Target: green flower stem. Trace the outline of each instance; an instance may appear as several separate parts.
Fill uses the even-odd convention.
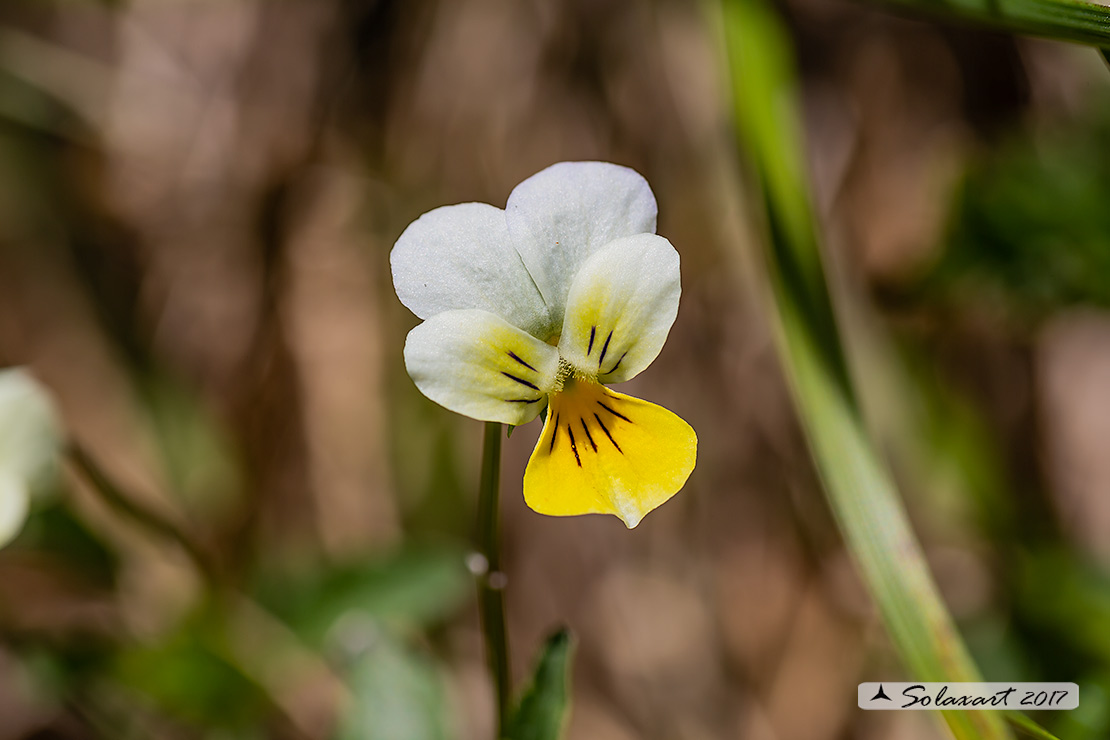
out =
[[[933,580],[889,471],[869,438],[859,410],[827,286],[802,158],[802,138],[797,115],[793,64],[789,41],[774,14],[761,0],[724,0],[721,21],[733,86],[738,143],[761,201],[754,214],[762,222],[765,265],[770,286],[778,349],[811,450],[834,516],[912,680],[927,682],[979,681],[981,677],[958,633]],[[944,711],[943,716],[952,735],[959,740],[1000,740],[1012,737],[1000,712]]]
[[[500,423],[489,422],[485,424],[478,506],[477,539],[478,550],[485,559],[486,569],[478,574],[479,612],[486,645],[487,656],[496,692],[498,712],[498,738],[507,719],[510,707],[511,685],[509,662],[509,645],[506,627],[504,599],[504,576],[501,567],[499,512],[500,463],[502,428]]]

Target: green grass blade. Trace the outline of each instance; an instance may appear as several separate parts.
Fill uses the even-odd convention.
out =
[[[1100,47],[1110,46],[1110,7],[1075,0],[881,0],[886,4],[939,17],[953,17],[995,29]]]
[[[1055,736],[1042,728],[1032,720],[1019,713],[1015,712],[1007,714],[1007,719],[1012,725],[1020,730],[1019,734],[1019,738],[1032,738],[1035,740],[1060,740]]]
[[[760,0],[725,0],[722,21],[734,93],[738,141],[762,198],[762,213],[766,236],[765,261],[772,290],[780,352],[813,455],[833,512],[898,650],[915,681],[977,681],[980,677],[936,589],[890,474],[867,435],[856,402],[826,284],[801,155],[802,141],[796,110],[793,66],[789,44],[775,16]],[[942,714],[953,736],[960,740],[991,740],[1013,737],[1000,714],[988,712],[946,711]]]

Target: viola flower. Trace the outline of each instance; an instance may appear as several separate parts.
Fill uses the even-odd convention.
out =
[[[400,301],[424,321],[408,334],[404,354],[407,370],[421,393],[450,410],[480,420],[521,426],[547,410],[544,426],[524,474],[524,497],[531,509],[546,515],[614,514],[630,528],[680,490],[695,466],[697,438],[691,426],[663,407],[610,390],[607,385],[627,381],[645,369],[660,352],[677,314],[680,292],[679,254],[666,239],[655,234],[657,203],[645,179],[631,169],[602,162],[565,162],[551,166],[516,186],[504,210],[479,202],[440,207],[421,216],[404,231],[390,253],[394,284]]]

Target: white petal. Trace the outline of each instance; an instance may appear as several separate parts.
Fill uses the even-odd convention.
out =
[[[438,208],[421,216],[402,233],[391,252],[391,263],[395,288],[400,301],[420,318],[426,319],[444,311],[463,309],[479,309],[488,311],[525,330],[546,337],[551,327],[547,307],[513,244],[508,232],[504,211],[484,203],[466,203]]]
[[[26,517],[29,506],[29,496],[25,483],[12,475],[0,473],[0,547],[6,544],[18,534]]]
[[[617,240],[588,259],[578,273],[571,287],[559,350],[565,361],[590,374],[596,374],[601,383],[615,383],[630,379],[649,365],[660,352],[677,314],[680,295],[679,255],[666,239],[652,234],[643,234]]]
[[[506,212],[509,231],[525,264],[540,290],[556,324],[561,323],[568,290],[578,268],[591,254],[617,238],[642,233],[655,233],[657,208],[654,196],[646,180],[632,169],[604,162],[563,162],[549,167],[519,184],[509,196]]]
[[[408,335],[404,352],[407,370],[421,392],[429,398],[450,410],[476,419],[518,425],[532,420],[544,407],[558,370],[558,351],[491,313],[479,310],[460,310],[440,313],[414,328]]]

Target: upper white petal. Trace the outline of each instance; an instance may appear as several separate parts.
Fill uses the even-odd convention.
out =
[[[599,382],[615,383],[630,379],[649,365],[659,353],[677,315],[680,296],[680,265],[678,253],[665,238],[650,233],[619,239],[594,254],[582,265],[570,289],[559,352],[566,361],[586,372],[597,375]]]
[[[445,311],[463,309],[479,309],[496,314],[517,327],[546,338],[552,329],[548,309],[510,237],[504,211],[484,203],[465,203],[435,209],[421,216],[402,233],[391,252],[391,264],[395,289],[401,302],[420,318],[426,319]]]
[[[642,233],[655,233],[657,205],[647,181],[633,169],[604,162],[564,162],[553,165],[520,183],[510,194],[506,208],[508,228],[525,265],[539,288],[556,324],[561,322],[569,288],[578,269],[591,254],[617,238]]]
[[[544,407],[555,380],[559,362],[558,350],[492,314],[481,310],[458,310],[440,313],[414,328],[408,335],[404,352],[406,367],[415,384],[424,395],[452,411],[481,420],[518,425],[532,420]]]

